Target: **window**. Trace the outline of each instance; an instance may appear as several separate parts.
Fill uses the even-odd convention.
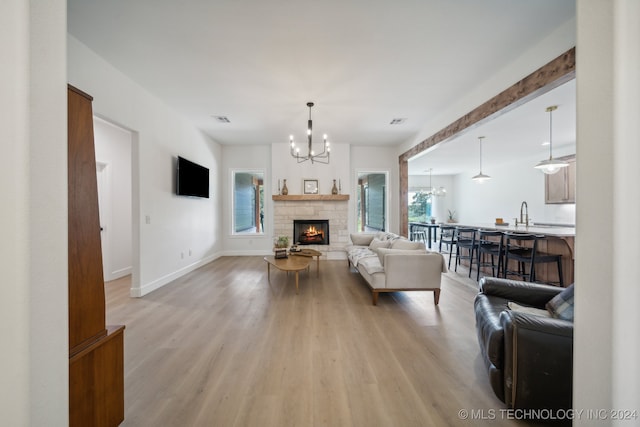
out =
[[[387,231],[387,172],[359,172],[357,175],[357,191],[356,202],[357,212],[356,216],[357,220],[357,231]]]
[[[233,192],[233,212],[232,214],[233,222],[232,226],[233,234],[260,234],[264,233],[264,173],[260,171],[242,170],[232,172]]]
[[[432,217],[433,205],[433,196],[422,190],[410,191],[408,194],[408,217],[409,222],[427,222]]]

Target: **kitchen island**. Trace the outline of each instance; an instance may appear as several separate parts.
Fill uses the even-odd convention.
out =
[[[538,241],[538,251],[562,255],[562,266],[564,287],[568,286],[574,282],[574,259],[575,227],[550,225],[546,224],[540,225],[535,224],[528,226],[521,224],[498,225],[490,223],[457,223],[452,225],[487,230],[495,230],[513,233],[533,234],[545,237]],[[555,264],[538,264],[536,267],[536,279],[541,282],[558,283],[558,278],[557,269]],[[482,272],[486,274],[490,274],[490,269]]]

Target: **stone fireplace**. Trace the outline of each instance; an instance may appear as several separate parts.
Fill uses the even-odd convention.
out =
[[[293,222],[293,242],[302,245],[329,245],[330,241],[329,226],[329,219],[323,219],[317,220],[313,219],[295,219]]]
[[[316,221],[319,217],[325,220],[330,231],[330,242],[327,228],[327,243],[321,244],[314,242],[301,247],[317,250],[322,253],[322,259],[346,259],[345,247],[349,244],[348,217],[349,208],[348,195],[340,195],[336,196],[328,195],[290,195],[286,196],[273,195],[274,205],[274,237],[281,236],[287,236],[292,244],[300,240],[292,225],[294,220],[301,220],[305,222]]]

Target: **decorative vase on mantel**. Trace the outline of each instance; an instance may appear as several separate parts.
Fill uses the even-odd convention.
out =
[[[336,181],[337,180],[333,179],[333,184],[331,192],[332,195],[337,195],[338,193],[338,189],[336,185]]]
[[[283,182],[283,186],[281,192],[282,195],[288,195],[288,190],[286,182],[286,179],[284,179]]]

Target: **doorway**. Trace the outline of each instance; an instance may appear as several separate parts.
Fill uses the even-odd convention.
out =
[[[98,117],[94,117],[94,135],[96,155],[99,206],[103,259],[103,269],[105,283],[132,274],[132,186],[132,146],[133,136],[132,132],[103,119]]]

